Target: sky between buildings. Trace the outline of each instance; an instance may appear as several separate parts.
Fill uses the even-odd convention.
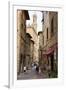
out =
[[[40,31],[42,31],[42,21],[41,23],[42,19],[42,12],[40,11],[28,11],[30,19],[29,21],[28,19],[26,23],[28,27],[29,23],[31,25],[33,21],[33,15],[36,14],[37,16],[37,32]]]

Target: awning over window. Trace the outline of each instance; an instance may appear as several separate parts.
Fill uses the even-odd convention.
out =
[[[58,46],[57,42],[56,45],[55,43],[52,47],[48,48],[48,50],[42,52],[43,55],[48,55],[52,53]]]

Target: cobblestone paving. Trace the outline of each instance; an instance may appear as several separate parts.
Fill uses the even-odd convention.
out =
[[[37,73],[35,69],[30,69],[32,70],[27,70],[27,72],[21,73],[19,73],[21,74],[17,76],[17,79],[20,80],[33,79],[39,79],[48,78],[48,74]]]

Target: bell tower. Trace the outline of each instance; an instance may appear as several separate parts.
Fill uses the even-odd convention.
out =
[[[37,30],[37,15],[35,13],[33,16],[33,27],[36,32]]]

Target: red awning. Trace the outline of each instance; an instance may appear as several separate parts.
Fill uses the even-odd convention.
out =
[[[47,55],[50,54],[58,47],[57,44],[55,44],[47,50],[42,52],[43,55]]]

